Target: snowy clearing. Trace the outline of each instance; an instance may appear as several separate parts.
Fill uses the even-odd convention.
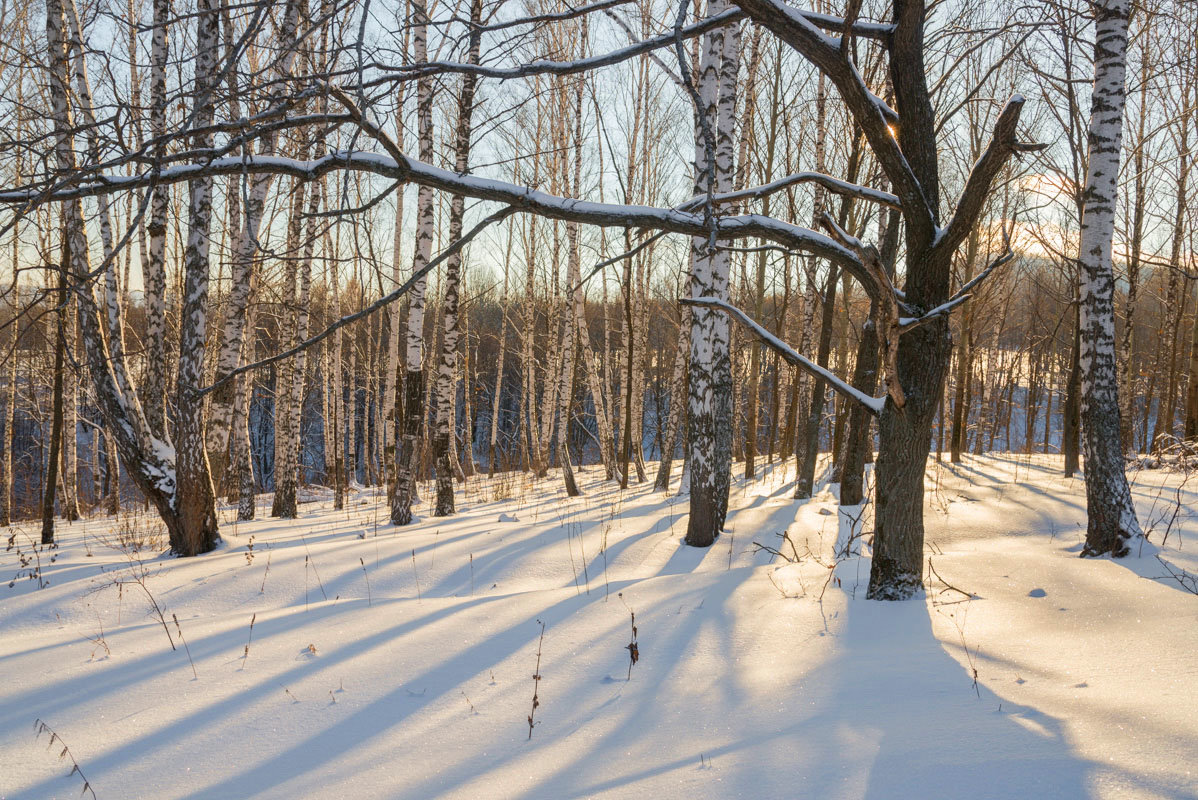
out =
[[[926,518],[932,568],[926,600],[883,604],[863,600],[869,558],[849,558],[830,571],[838,529],[835,496],[826,486],[810,503],[790,500],[794,467],[734,487],[728,530],[707,551],[684,547],[686,500],[637,487],[623,493],[594,467],[582,471],[583,498],[566,499],[556,476],[537,482],[524,475],[471,478],[457,516],[398,529],[386,523],[385,497],[358,491],[340,512],[317,491],[291,524],[268,519],[236,525],[225,509],[221,550],[182,561],[119,546],[118,531],[146,536],[158,526],[149,516],[63,525],[57,558],[41,553],[42,590],[13,550],[3,555],[0,610],[0,798],[79,798],[85,779],[70,773],[73,758],[98,798],[424,797],[1198,798],[1198,596],[1186,589],[1186,574],[1198,574],[1198,485],[1174,470],[1132,472],[1138,514],[1161,551],[1119,561],[1079,559],[1085,521],[1084,484],[1059,477],[1058,458],[994,455],[929,466]],[[756,544],[804,557],[791,565]],[[634,611],[639,660],[629,668]],[[428,514],[432,485],[424,485],[419,513]],[[149,603],[157,601],[176,651]],[[528,738],[535,682],[539,702]]]

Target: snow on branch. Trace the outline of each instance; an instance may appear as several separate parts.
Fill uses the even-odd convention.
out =
[[[886,23],[862,22],[854,19],[849,24],[852,35],[864,38],[885,39],[894,33],[895,25]],[[843,31],[847,21],[843,18],[807,10],[797,10],[796,14],[800,15],[814,26],[828,30]]]
[[[140,188],[154,182],[165,184],[184,182],[203,176],[238,174],[277,174],[308,182],[341,170],[366,172],[466,197],[497,202],[521,212],[558,220],[602,227],[636,228],[705,237],[714,229],[717,239],[760,238],[835,262],[870,289],[873,284],[856,253],[826,235],[767,216],[754,214],[716,218],[709,225],[701,214],[660,207],[593,202],[558,196],[504,181],[472,175],[463,175],[410,158],[395,148],[392,155],[363,151],[335,151],[313,160],[261,155],[233,156],[171,166],[154,174],[153,170],[130,176],[118,175],[99,176],[62,190],[46,193],[27,190],[0,191],[0,203],[12,204],[69,199]],[[374,126],[362,126],[368,134]]]
[[[683,298],[679,302],[683,304],[720,310],[736,320],[769,347],[777,352],[784,360],[824,381],[835,391],[860,403],[875,416],[880,414],[885,406],[886,398],[867,395],[841,379],[830,371],[811,361],[784,343],[742,311],[729,303],[714,297],[701,297],[697,298]]]

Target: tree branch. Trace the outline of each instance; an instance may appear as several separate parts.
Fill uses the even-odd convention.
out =
[[[880,415],[885,405],[885,398],[872,397],[860,391],[831,372],[806,358],[788,346],[742,311],[725,301],[712,297],[701,297],[697,298],[683,298],[678,301],[684,305],[701,306],[724,312],[737,321],[766,345],[777,352],[784,360],[822,380],[831,388],[842,395],[859,403],[875,416]]]
[[[0,203],[9,204],[70,199],[139,188],[155,180],[160,184],[182,183],[203,175],[254,174],[286,175],[302,181],[316,180],[326,174],[341,170],[366,172],[476,199],[498,202],[519,211],[553,219],[603,227],[640,228],[706,238],[714,230],[717,239],[760,238],[834,262],[858,279],[871,295],[874,283],[855,253],[825,235],[763,215],[755,214],[716,218],[708,225],[701,214],[664,208],[603,203],[565,198],[498,180],[471,175],[460,175],[399,154],[401,159],[366,151],[337,151],[313,160],[300,160],[277,156],[233,156],[162,169],[155,177],[153,171],[131,176],[100,176],[66,189],[43,194],[26,190],[0,191]]]
[[[318,334],[290,349],[267,358],[238,367],[232,370],[213,383],[194,392],[197,397],[213,392],[224,384],[240,375],[295,356],[324,340],[337,330],[369,315],[402,297],[422,278],[450,257],[459,252],[487,227],[515,213],[516,209],[508,207],[489,215],[459,239],[446,248],[421,269],[414,272],[405,283],[361,310],[338,319]]]
[[[1022,95],[1014,94],[999,115],[990,143],[972,168],[952,218],[943,230],[936,247],[951,253],[955,251],[976,223],[988,198],[991,184],[1013,154],[1042,150],[1048,145],[1020,143],[1016,137],[1017,127],[1025,100]]]

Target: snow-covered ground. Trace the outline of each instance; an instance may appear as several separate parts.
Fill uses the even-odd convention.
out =
[[[226,547],[203,558],[175,561],[127,544],[155,533],[149,517],[61,525],[57,558],[41,553],[41,589],[12,550],[0,563],[0,798],[79,798],[86,779],[98,798],[750,797],[755,798],[947,798],[1198,797],[1198,598],[1166,570],[1198,574],[1198,483],[1175,471],[1145,470],[1134,474],[1139,513],[1164,559],[1082,560],[1076,556],[1084,531],[1084,485],[1060,477],[1057,458],[995,455],[928,467],[928,553],[934,569],[925,601],[884,604],[863,600],[868,557],[833,561],[839,519],[831,491],[797,504],[782,469],[735,487],[728,531],[707,551],[681,546],[687,503],[642,487],[622,492],[586,469],[583,498],[566,499],[558,480],[510,476],[472,480],[460,498],[461,514],[400,529],[388,525],[384,499],[361,491],[339,512],[325,498],[303,505],[298,522],[225,523]],[[640,661],[629,667],[634,612]],[[758,545],[803,558],[792,565]],[[30,541],[23,531],[15,540],[27,558]],[[177,651],[149,602],[154,597]],[[528,738],[535,685],[539,702]]]

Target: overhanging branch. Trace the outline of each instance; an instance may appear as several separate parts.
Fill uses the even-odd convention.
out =
[[[823,381],[835,391],[846,397],[859,403],[873,415],[880,415],[885,406],[886,398],[873,397],[862,392],[840,378],[830,371],[811,361],[784,343],[742,311],[723,300],[712,297],[701,297],[697,298],[682,298],[679,302],[685,305],[708,308],[720,311],[730,316],[752,333],[767,346],[777,352],[784,360]]]

